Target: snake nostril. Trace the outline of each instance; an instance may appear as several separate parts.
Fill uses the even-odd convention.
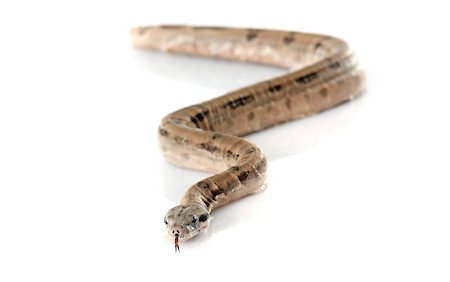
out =
[[[179,235],[180,231],[178,230],[176,230]]]

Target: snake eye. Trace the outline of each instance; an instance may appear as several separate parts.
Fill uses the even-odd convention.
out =
[[[209,218],[208,214],[202,214],[199,219],[201,221],[199,222],[204,222]]]
[[[192,223],[196,223],[197,222],[197,218],[194,216],[192,220]]]
[[[167,226],[168,223],[166,219],[167,218],[164,218],[164,222]]]

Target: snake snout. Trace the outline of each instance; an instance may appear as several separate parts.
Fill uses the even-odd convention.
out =
[[[188,234],[188,232],[186,229],[186,228],[179,226],[174,226],[168,229],[168,231],[169,235],[173,238],[177,237],[177,235],[180,240],[184,240]]]

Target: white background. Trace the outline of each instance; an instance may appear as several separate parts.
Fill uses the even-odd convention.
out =
[[[449,86],[449,31],[448,8],[433,1],[367,1],[204,1],[1,1],[0,13],[0,281],[260,281],[265,278],[304,281],[450,281]],[[348,40],[359,54],[369,78],[369,90],[361,99],[315,117],[287,124],[248,137],[261,146],[269,158],[269,188],[263,193],[242,200],[218,210],[207,233],[181,245],[181,254],[174,254],[173,243],[165,237],[163,217],[168,208],[176,205],[184,190],[207,174],[175,168],[165,163],[158,151],[156,132],[160,118],[171,111],[220,95],[225,92],[282,73],[272,68],[163,55],[130,48],[128,31],[131,26],[162,23],[217,25],[287,29],[331,34]]]

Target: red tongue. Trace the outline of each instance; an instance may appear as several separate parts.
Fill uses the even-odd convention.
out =
[[[175,240],[174,238],[175,248],[175,254],[177,251],[180,252],[179,243],[179,239],[178,241],[179,234],[175,234]]]

